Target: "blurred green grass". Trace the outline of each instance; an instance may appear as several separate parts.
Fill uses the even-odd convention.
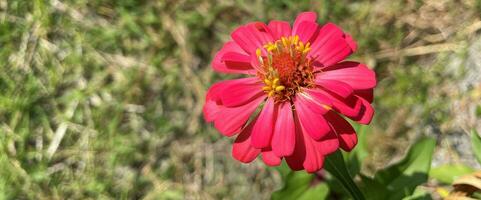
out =
[[[377,112],[372,128],[384,142],[373,150],[372,163],[364,169],[368,171],[386,163],[403,150],[402,146],[410,142],[407,131],[432,124],[440,126],[452,119],[448,105],[454,97],[443,86],[450,85],[463,76],[445,74],[445,64],[455,55],[466,55],[465,45],[474,38],[479,29],[469,32],[471,25],[480,19],[481,0],[451,1],[352,1],[236,0],[163,0],[159,1],[139,0],[74,0],[70,1],[50,0],[5,0],[0,2],[0,199],[183,199],[187,197],[197,199],[264,199],[270,197],[270,192],[279,187],[279,174],[261,164],[241,165],[230,158],[230,140],[222,137],[209,125],[204,123],[201,112],[205,91],[215,81],[232,76],[214,74],[209,65],[214,54],[229,37],[230,32],[238,25],[255,20],[279,19],[293,21],[298,12],[309,10],[318,12],[320,22],[332,21],[340,25],[358,41],[359,51],[350,59],[365,62],[377,72],[379,83],[375,105]],[[448,45],[455,44],[458,48],[438,51],[432,44]],[[402,120],[413,116],[420,123],[415,127]],[[427,47],[416,51],[415,47]]]

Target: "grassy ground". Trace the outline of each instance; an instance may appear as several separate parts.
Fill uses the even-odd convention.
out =
[[[464,91],[453,87],[466,76],[467,67],[462,63],[471,55],[468,50],[471,43],[479,38],[481,5],[481,0],[371,1],[311,1],[277,0],[273,1],[215,0],[96,0],[92,1],[82,0],[0,0],[0,199],[208,199],[266,199],[280,184],[279,175],[259,162],[242,166],[230,157],[230,139],[224,138],[202,120],[201,111],[206,88],[217,80],[232,77],[214,74],[209,65],[214,53],[229,37],[230,32],[240,24],[255,20],[282,19],[292,21],[298,12],[308,10],[318,11],[321,22],[336,22],[358,40],[359,52],[350,59],[365,62],[377,72],[379,81],[375,104],[377,114],[373,123],[371,143],[376,144],[363,170],[368,172],[386,164],[404,151],[404,146],[420,135],[428,134],[440,136],[439,149],[451,149],[442,139],[445,134],[464,135],[464,131],[474,127],[474,121],[454,121],[464,111],[455,107],[455,102],[479,103],[479,98],[469,98],[481,92],[481,86],[475,85]],[[460,60],[453,73],[447,69],[452,60]],[[445,162],[463,162],[461,158]],[[456,152],[448,158],[460,156]]]

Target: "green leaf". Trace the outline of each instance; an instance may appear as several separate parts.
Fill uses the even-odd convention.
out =
[[[365,195],[366,199],[373,200],[384,200],[389,195],[389,191],[387,190],[386,186],[371,178],[367,177],[363,175],[360,175],[361,179],[360,188],[364,195]]]
[[[273,193],[271,199],[274,200],[282,200],[299,199],[303,199],[307,200],[312,199],[326,199],[329,192],[329,189],[325,183],[320,183],[314,186],[311,186],[312,179],[314,178],[314,175],[303,172],[290,172],[286,177],[284,187],[280,190]]]
[[[387,168],[378,171],[375,175],[375,180],[387,187],[390,192],[388,199],[398,200],[410,195],[413,193],[417,186],[426,182],[428,178],[428,174],[430,170],[432,156],[436,142],[433,138],[422,138],[413,145],[411,147],[405,157],[399,162]]]
[[[365,199],[362,193],[355,183],[354,182],[345,164],[344,159],[341,152],[339,150],[334,153],[328,156],[325,160],[325,169],[331,174],[338,180],[340,181],[342,185],[351,195],[355,200],[363,200]]]
[[[417,188],[412,195],[407,197],[403,198],[403,200],[432,200],[432,198],[429,193],[425,190],[420,188]]]
[[[358,137],[358,143],[354,149],[350,152],[349,153],[345,153],[347,167],[351,175],[354,177],[360,172],[360,169],[364,160],[368,155],[367,144],[367,134],[368,126],[352,126],[356,128],[356,130]]]
[[[271,195],[273,200],[292,199],[298,198],[300,196],[307,190],[309,189],[309,184],[313,178],[313,175],[302,172],[290,172],[284,181],[285,183],[284,187],[280,190],[275,192]]]
[[[472,145],[473,152],[476,158],[481,165],[481,137],[477,132],[477,131],[473,129],[471,133],[471,137]]]
[[[288,167],[287,163],[283,160],[280,166],[276,167],[275,168],[280,173],[282,180],[287,180],[287,176],[292,172],[290,168]]]
[[[321,183],[309,189],[301,196],[296,200],[313,200],[315,199],[320,200],[327,199],[327,197],[329,193],[329,188],[326,183]]]
[[[473,198],[477,199],[481,199],[481,192],[477,191],[478,192],[474,192],[472,195]]]
[[[457,177],[472,173],[475,171],[474,169],[464,165],[459,164],[457,165],[444,165],[431,169],[429,176],[443,183],[447,184],[451,184]]]

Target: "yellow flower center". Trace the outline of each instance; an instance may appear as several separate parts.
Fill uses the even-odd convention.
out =
[[[259,48],[256,53],[263,70],[262,72],[258,72],[258,76],[264,81],[265,85],[262,89],[269,95],[267,96],[272,97],[277,101],[283,101],[290,100],[296,93],[301,91],[302,88],[308,88],[313,87],[313,80],[314,78],[311,60],[307,58],[307,54],[311,50],[310,43],[304,44],[299,38],[296,34],[296,36],[283,37],[275,42],[269,42],[262,47],[267,51],[267,56],[262,56],[262,50]]]

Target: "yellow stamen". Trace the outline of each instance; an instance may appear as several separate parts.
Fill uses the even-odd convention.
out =
[[[256,51],[257,58],[258,57],[262,56],[261,55],[261,50],[259,47]]]
[[[278,85],[279,79],[280,78],[275,78],[273,81],[272,85]]]
[[[273,83],[268,79],[264,79],[264,83],[267,85],[271,85]]]
[[[299,37],[300,36],[296,35],[293,40],[293,44],[296,45],[297,45],[299,38]]]
[[[275,43],[269,42],[268,44],[264,45],[264,47],[268,52],[272,52],[272,51],[277,49],[277,45]]]
[[[285,87],[281,85],[282,86],[277,86],[275,87],[275,91],[279,92],[280,91],[284,90],[285,88]]]
[[[275,93],[275,91],[271,90],[268,94],[269,97],[273,96]]]
[[[288,46],[287,41],[285,37],[282,37],[281,39],[282,43],[285,47]]]
[[[268,63],[270,67],[272,64],[272,55],[270,52],[267,57],[268,59]]]
[[[299,51],[303,51],[305,47],[304,46],[303,42],[301,41],[300,40],[298,47],[297,47]]]

